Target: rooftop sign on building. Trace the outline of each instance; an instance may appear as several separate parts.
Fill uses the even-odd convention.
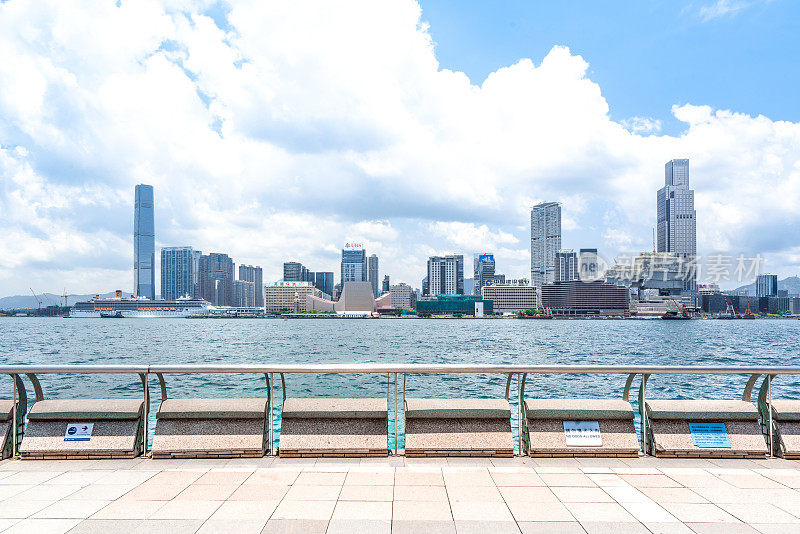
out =
[[[280,281],[276,282],[270,282],[264,285],[268,287],[311,287],[314,285],[310,282],[306,281]]]
[[[347,250],[359,250],[363,249],[363,243],[353,242],[348,242],[347,244],[346,242],[344,249]]]

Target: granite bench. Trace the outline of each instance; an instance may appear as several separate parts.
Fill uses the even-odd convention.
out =
[[[638,456],[640,449],[634,425],[634,411],[629,401],[618,399],[524,399],[523,436],[527,454],[536,457],[634,457]]]
[[[478,456],[509,457],[513,456],[514,449],[510,418],[511,412],[508,399],[437,399],[405,398],[405,455],[409,457],[454,456]]]
[[[143,413],[144,401],[140,399],[63,399],[59,400],[38,400],[28,412],[28,424],[19,450],[22,458],[33,459],[88,459],[111,458],[133,458],[141,452],[143,443]]]
[[[775,453],[786,459],[800,459],[800,400],[777,400],[772,400],[773,441],[775,445]],[[761,411],[763,427],[767,428],[768,422],[768,412],[764,403],[764,407]]]
[[[162,401],[156,415],[156,425],[152,447],[152,458],[215,458],[260,457],[265,455],[268,434],[267,429],[268,399],[254,398],[236,398],[232,399],[167,399]]]
[[[754,404],[744,400],[647,400],[646,405],[648,452],[658,457],[737,458],[763,459],[767,454],[767,447],[759,422],[759,413]]]
[[[388,403],[386,398],[288,398],[283,401],[279,447],[279,455],[283,457],[351,457],[388,456]]]

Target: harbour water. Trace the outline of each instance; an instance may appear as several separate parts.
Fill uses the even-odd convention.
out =
[[[409,319],[363,320],[237,320],[137,319],[121,320],[28,318],[0,318],[0,361],[9,364],[97,364],[370,363],[578,364],[633,365],[799,365],[800,320],[712,321],[553,320],[549,321],[495,320],[431,320]],[[507,377],[503,375],[407,375],[406,395],[430,397],[502,397]],[[108,375],[40,376],[46,398],[137,397],[142,394],[138,377]],[[175,375],[166,377],[170,397],[246,397],[266,395],[264,376],[249,375]],[[386,375],[287,375],[288,396],[382,396],[387,394]],[[660,376],[650,379],[647,398],[740,398],[747,376]],[[526,388],[527,396],[550,397],[620,397],[626,376],[553,375],[529,377]],[[800,378],[780,377],[774,381],[774,398],[800,398]],[[157,382],[153,376],[151,412],[156,411],[160,400]]]

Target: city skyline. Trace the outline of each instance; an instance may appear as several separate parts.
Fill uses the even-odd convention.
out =
[[[224,11],[197,6],[76,6],[74,13],[35,13],[21,1],[0,3],[0,45],[15,60],[0,65],[0,76],[9,81],[0,90],[0,228],[0,295],[48,292],[86,293],[132,287],[130,234],[134,184],[147,183],[156,187],[156,249],[187,244],[204,251],[223,251],[243,264],[264,266],[264,280],[280,280],[281,262],[294,257],[325,272],[337,272],[341,243],[359,239],[393,279],[418,285],[431,255],[492,251],[501,271],[511,278],[530,277],[528,210],[538,202],[558,200],[563,206],[562,241],[568,247],[592,246],[606,259],[651,249],[654,191],[663,186],[663,163],[675,158],[690,158],[697,216],[697,253],[765,256],[764,270],[785,277],[800,272],[800,213],[796,209],[800,103],[740,87],[754,82],[785,92],[798,50],[784,45],[769,63],[727,54],[729,43],[738,43],[743,28],[783,28],[797,21],[797,6],[786,1],[758,2],[716,18],[699,14],[716,1],[661,3],[648,15],[635,8],[645,25],[634,32],[661,42],[675,31],[702,47],[675,46],[644,62],[630,58],[610,66],[608,45],[621,46],[620,36],[597,38],[606,21],[594,6],[573,19],[581,28],[569,27],[559,7],[530,7],[512,3],[491,16],[520,21],[512,32],[488,24],[486,55],[475,55],[453,26],[483,9],[471,4],[460,13],[441,5],[400,0],[382,5],[318,5],[320,17],[307,21],[295,8],[277,12],[271,4],[249,7],[234,2]],[[731,91],[711,91],[687,76],[661,82],[652,101],[619,94],[653,81],[652,72],[683,64],[717,73]],[[697,49],[720,55],[709,65],[692,55]],[[766,207],[770,217],[759,216],[754,207]],[[511,47],[494,56],[500,41]],[[81,34],[56,31],[63,24]],[[245,21],[258,19],[258,32]],[[528,33],[533,46],[518,37]]]

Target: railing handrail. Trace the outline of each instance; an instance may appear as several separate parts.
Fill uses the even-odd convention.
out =
[[[778,375],[800,375],[800,366],[664,366],[642,365],[578,365],[458,364],[338,363],[334,364],[182,364],[160,365],[87,365],[83,364],[55,365],[22,364],[16,365],[0,365],[0,374],[62,374],[66,373],[85,374],[198,373],[335,373],[480,373],[579,374],[696,374],[743,375],[761,374]]]

